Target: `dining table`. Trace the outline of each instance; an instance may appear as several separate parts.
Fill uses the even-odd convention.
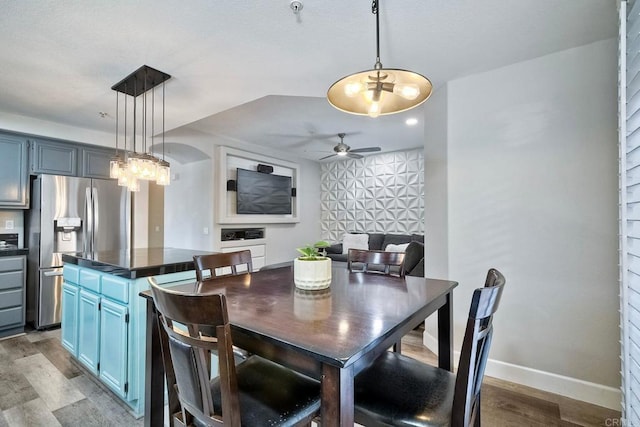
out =
[[[302,290],[295,286],[292,265],[199,282],[181,284],[171,288],[175,291],[225,294],[234,345],[249,352],[271,360],[319,380],[321,384],[321,422],[323,426],[354,426],[354,377],[384,352],[395,346],[397,352],[403,336],[417,327],[429,316],[437,311],[438,329],[438,367],[452,371],[452,293],[458,282],[410,276],[401,277],[349,271],[344,263],[333,262],[331,286],[322,290]],[[166,373],[162,357],[160,334],[165,333],[160,324],[150,291],[139,294],[147,299],[146,326],[145,426],[164,426],[164,386],[166,381],[170,415],[181,410],[174,387],[175,379],[170,366]]]

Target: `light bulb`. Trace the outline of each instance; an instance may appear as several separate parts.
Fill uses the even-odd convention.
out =
[[[139,160],[140,168],[140,173],[139,178],[147,180],[156,180],[157,167],[155,158],[149,155],[145,155],[145,157]]]
[[[393,93],[402,97],[409,100],[414,100],[420,95],[420,91],[419,87],[415,84],[405,84],[399,83],[401,84],[395,84],[393,88]]]
[[[368,90],[364,92],[364,97],[368,102],[372,102],[373,100],[374,94],[374,90]]]
[[[128,189],[132,192],[136,192],[140,191],[139,181],[138,181],[137,177],[133,176],[130,176],[128,180],[127,185]]]
[[[156,184],[160,185],[165,186],[170,184],[170,166],[168,162],[160,160],[157,166],[156,180]]]
[[[128,181],[128,177],[127,176],[126,171],[122,171],[121,175],[118,178],[118,185],[121,186],[127,186]]]
[[[345,151],[341,151],[336,154],[339,156],[346,156],[347,154],[347,152]]]
[[[369,108],[368,113],[369,117],[374,118],[378,117],[380,114],[380,106],[378,102],[372,102]]]
[[[357,82],[351,82],[346,84],[344,88],[345,95],[348,97],[353,97],[355,96],[362,91],[364,87],[362,83],[355,81]]]
[[[136,176],[139,174],[140,168],[139,160],[137,157],[133,157],[133,155],[127,159],[127,168],[131,175]]]
[[[117,157],[115,157],[110,160],[110,178],[115,179],[119,178],[121,173],[120,164],[120,159]]]

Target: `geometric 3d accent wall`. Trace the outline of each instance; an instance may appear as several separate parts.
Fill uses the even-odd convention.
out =
[[[424,162],[423,149],[412,150],[366,156],[362,159],[351,159],[329,162],[321,164],[321,222],[322,238],[330,242],[341,242],[344,232],[371,232],[405,234],[424,234]]]

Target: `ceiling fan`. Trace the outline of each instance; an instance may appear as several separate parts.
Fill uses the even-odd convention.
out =
[[[364,156],[356,153],[376,152],[381,151],[381,147],[368,147],[356,149],[352,150],[350,146],[344,143],[343,139],[346,135],[346,133],[339,133],[340,141],[333,149],[335,153],[324,157],[318,160],[322,160],[336,156],[346,156],[352,158],[359,159]]]

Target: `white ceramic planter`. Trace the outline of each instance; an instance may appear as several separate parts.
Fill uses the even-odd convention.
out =
[[[301,289],[312,290],[325,289],[329,287],[331,282],[331,258],[326,258],[318,260],[301,260],[297,257],[294,261],[294,280],[295,286]]]

